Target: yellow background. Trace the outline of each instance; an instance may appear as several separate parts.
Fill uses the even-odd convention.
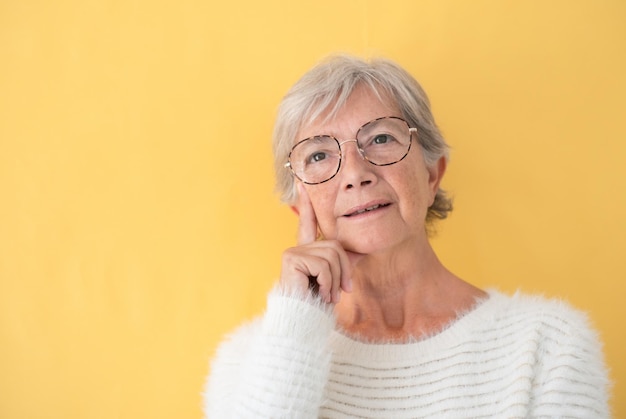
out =
[[[626,2],[619,0],[503,1],[499,0],[281,1],[61,1],[1,0],[0,5],[0,418],[200,418],[200,395],[209,360],[223,334],[263,309],[266,292],[278,275],[281,250],[294,243],[296,219],[274,194],[269,138],[277,104],[290,85],[315,62],[335,50],[395,58],[421,81],[432,99],[435,115],[454,151],[444,186],[456,196],[456,211],[441,225],[434,243],[443,261],[455,272],[479,286],[541,293],[565,298],[589,313],[603,339],[614,385],[614,416],[626,418],[625,298],[626,260]]]

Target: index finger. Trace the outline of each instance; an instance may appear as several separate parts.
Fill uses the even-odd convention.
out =
[[[298,186],[298,194],[297,207],[299,216],[298,233],[298,245],[303,245],[315,242],[317,235],[317,221],[313,207],[308,195],[303,185],[299,183]]]

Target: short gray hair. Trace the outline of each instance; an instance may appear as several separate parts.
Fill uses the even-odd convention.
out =
[[[417,81],[405,70],[393,61],[378,58],[367,61],[356,57],[345,55],[336,55],[324,60],[302,76],[284,97],[279,107],[273,135],[273,151],[278,191],[284,203],[293,204],[297,195],[294,178],[291,173],[285,166],[290,151],[296,140],[296,136],[302,127],[318,119],[323,113],[328,112],[326,118],[331,119],[344,105],[356,87],[364,85],[371,89],[379,98],[386,97],[393,99],[402,113],[402,117],[413,127],[417,127],[417,137],[424,154],[425,163],[431,167],[443,156],[447,161],[449,154],[449,148],[437,126],[431,111],[428,97]],[[428,209],[427,222],[445,218],[452,209],[452,200],[440,187],[433,203]]]

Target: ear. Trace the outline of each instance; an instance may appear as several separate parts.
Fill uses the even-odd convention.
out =
[[[442,156],[435,164],[427,168],[429,175],[429,188],[433,201],[436,194],[439,189],[439,186],[444,175],[447,167],[447,163],[446,158]]]
[[[296,205],[291,205],[290,208],[298,217],[299,215],[299,211]]]

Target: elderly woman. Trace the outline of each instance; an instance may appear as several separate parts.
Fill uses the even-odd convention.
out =
[[[496,291],[484,291],[457,277],[440,262],[429,242],[428,228],[436,219],[444,219],[453,206],[440,185],[446,169],[448,148],[433,119],[427,97],[417,82],[397,64],[386,60],[367,61],[343,56],[329,59],[305,74],[286,95],[279,109],[274,138],[277,178],[282,197],[299,216],[298,245],[283,252],[280,282],[269,294],[265,315],[239,329],[222,344],[213,363],[207,386],[205,412],[211,418],[270,418],[563,417],[608,417],[607,378],[599,341],[583,315],[561,302],[521,295],[508,296]]]

